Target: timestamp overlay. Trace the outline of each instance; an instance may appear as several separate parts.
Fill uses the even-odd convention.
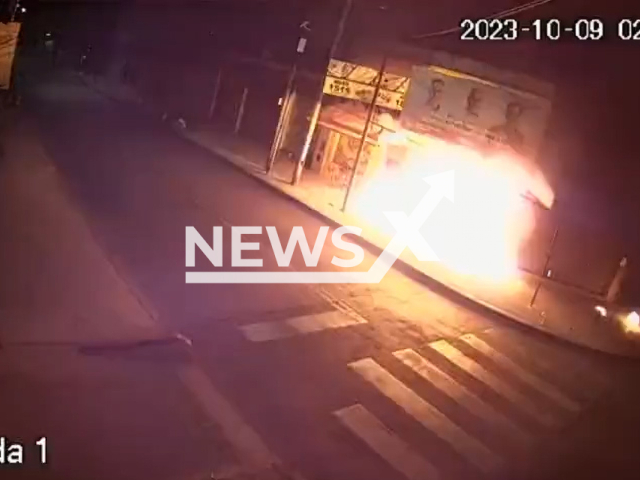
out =
[[[605,39],[616,39],[624,41],[640,41],[640,18],[629,17],[610,22],[597,18],[580,18],[572,20],[561,20],[556,18],[538,19],[527,21],[522,21],[512,18],[474,19],[461,19],[459,26],[459,36],[461,40],[470,41],[513,41],[521,39],[544,41],[576,40],[581,41],[597,41]]]
[[[616,34],[619,39],[627,41],[635,41],[640,42],[640,18],[623,18],[617,22],[617,30]]]
[[[47,437],[43,436],[32,442],[22,442],[14,440],[4,436],[0,436],[0,478],[2,478],[2,469],[10,467],[17,467],[29,465],[39,465],[43,466],[49,464]]]

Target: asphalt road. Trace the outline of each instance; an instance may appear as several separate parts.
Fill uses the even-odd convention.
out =
[[[638,372],[635,367],[575,349],[528,331],[393,271],[378,285],[185,285],[185,226],[194,226],[206,237],[215,225],[225,226],[224,243],[230,244],[229,226],[275,225],[283,242],[293,226],[302,226],[311,239],[323,225],[320,219],[216,157],[176,135],[169,127],[128,107],[109,102],[67,79],[40,86],[30,104],[38,137],[75,210],[87,221],[94,241],[161,331],[178,332],[193,341],[187,374],[182,359],[165,359],[160,348],[143,364],[115,352],[119,365],[133,364],[127,374],[154,385],[126,421],[105,403],[99,408],[102,421],[118,423],[121,428],[103,434],[126,436],[130,420],[163,402],[162,385],[170,385],[174,406],[194,401],[204,419],[185,433],[170,421],[171,406],[157,407],[152,417],[165,427],[152,433],[147,446],[127,445],[130,456],[143,449],[145,461],[136,472],[149,478],[205,478],[205,462],[194,460],[177,472],[144,470],[154,461],[153,446],[172,445],[173,455],[158,452],[158,465],[206,443],[202,430],[221,423],[203,456],[221,456],[225,442],[251,456],[264,442],[264,457],[277,458],[286,468],[310,480],[525,478],[637,478],[639,436],[638,391],[632,383]],[[77,458],[90,471],[98,471],[103,463],[117,464],[123,453],[115,448],[112,455]],[[260,441],[226,431],[235,412]],[[278,268],[265,234],[259,240],[265,271]],[[330,270],[335,249],[327,243],[318,267]],[[133,422],[130,436],[152,428],[153,422]],[[130,471],[110,469],[111,479],[132,478]],[[300,252],[295,252],[291,269],[305,270]],[[203,254],[198,256],[196,270],[212,268]],[[186,389],[174,385],[173,374],[187,378]],[[225,266],[229,264],[231,251],[224,249]],[[368,253],[363,268],[375,259]],[[204,469],[194,477],[194,464]],[[218,402],[210,388],[226,400]]]

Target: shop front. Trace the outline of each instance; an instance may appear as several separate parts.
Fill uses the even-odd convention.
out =
[[[424,235],[433,245],[446,266],[457,272],[489,279],[506,279],[518,274],[519,252],[533,232],[537,211],[552,208],[556,196],[535,159],[551,107],[547,99],[501,86],[481,79],[435,67],[415,67],[402,109],[399,113],[377,106],[356,175],[356,185],[352,207],[353,212],[379,231],[392,235],[396,227],[389,222],[387,213],[395,211],[411,212],[429,189],[423,178],[446,171],[455,172],[455,203],[443,208],[428,221]],[[367,106],[363,103],[345,102],[324,108],[311,167],[335,187],[345,188],[354,169],[356,154],[364,127]]]

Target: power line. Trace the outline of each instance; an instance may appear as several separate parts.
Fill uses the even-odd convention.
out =
[[[552,0],[534,0],[525,4],[492,14],[484,18],[488,20],[502,18],[520,13],[537,7],[551,2]],[[448,29],[430,33],[416,35],[411,38],[414,40],[420,40],[449,34],[457,32],[461,30],[461,27],[457,26]]]

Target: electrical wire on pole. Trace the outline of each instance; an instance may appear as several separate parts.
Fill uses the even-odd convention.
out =
[[[483,17],[484,20],[498,19],[515,15],[552,2],[554,0],[533,0],[533,1]],[[412,40],[419,40],[446,35],[460,31],[461,27],[457,26],[450,28],[425,34],[420,34],[412,36]]]

